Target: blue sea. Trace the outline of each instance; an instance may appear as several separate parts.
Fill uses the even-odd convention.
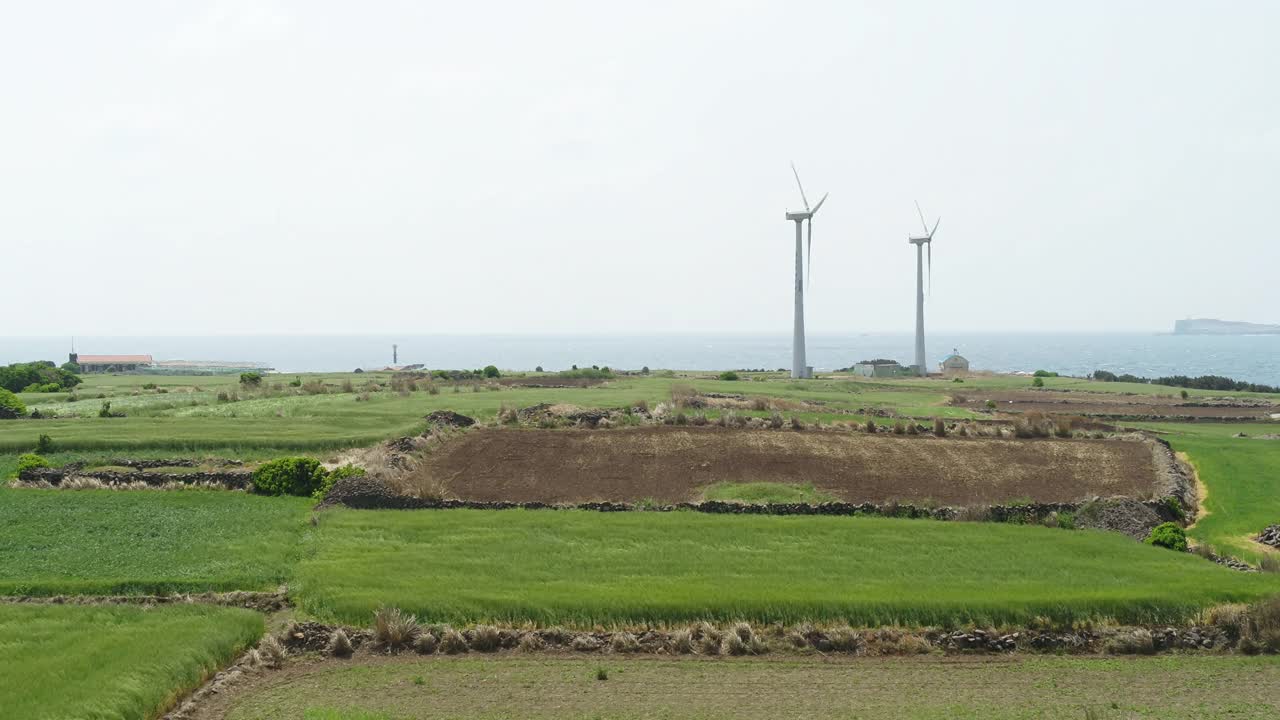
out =
[[[415,335],[319,336],[285,335],[162,337],[78,337],[74,343],[82,354],[150,354],[157,360],[258,361],[283,372],[334,371],[381,367],[392,363],[392,344],[398,344],[400,364],[421,363],[430,368],[473,368],[493,364],[503,369],[528,370],[540,366],[547,370],[596,365],[633,370],[641,367],[698,370],[784,368],[790,365],[790,334],[682,334],[640,335]],[[1181,336],[1151,333],[939,333],[929,338],[928,355],[933,366],[954,349],[970,360],[972,369],[1005,372],[1047,370],[1080,377],[1098,369],[1144,376],[1217,374],[1257,383],[1280,385],[1280,336]],[[819,372],[848,366],[860,360],[883,357],[911,363],[914,342],[910,334],[812,334],[808,340],[808,360]],[[39,359],[65,361],[71,346],[69,337],[4,337],[0,339],[0,364]]]

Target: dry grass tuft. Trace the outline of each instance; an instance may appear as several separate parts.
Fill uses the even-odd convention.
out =
[[[257,650],[261,664],[265,667],[275,669],[282,666],[286,658],[287,653],[283,646],[273,635],[269,635],[260,642]]]
[[[1241,635],[1240,648],[1244,653],[1280,653],[1280,594],[1249,606]]]
[[[856,631],[849,627],[836,628],[827,634],[832,650],[840,652],[853,653],[858,653],[862,651],[865,645],[863,639]]]
[[[417,653],[427,655],[435,653],[439,645],[439,639],[433,634],[429,632],[421,632],[413,642],[413,648]]]
[[[474,650],[482,652],[491,652],[497,650],[500,645],[500,634],[497,628],[489,625],[478,625],[469,632],[470,640],[470,647]]]
[[[438,647],[440,652],[451,655],[464,653],[468,652],[469,648],[466,637],[462,633],[455,629],[450,627],[446,627],[440,637]]]
[[[1139,628],[1131,631],[1124,631],[1118,633],[1106,641],[1104,648],[1108,654],[1121,655],[1147,655],[1155,653],[1154,639],[1149,631],[1143,628]]]
[[[558,626],[555,626],[539,631],[539,635],[548,643],[556,645],[564,645],[568,644],[573,640],[574,634],[562,627]]]
[[[539,635],[534,632],[527,632],[522,634],[517,645],[518,650],[524,652],[538,652],[544,650],[547,645],[546,641]]]
[[[419,633],[420,629],[416,616],[404,612],[397,608],[384,608],[376,610],[373,635],[376,642],[384,647],[389,651],[394,651],[410,646]]]
[[[351,641],[345,630],[338,628],[331,635],[326,648],[326,653],[332,656],[344,658],[351,656],[354,651]]]
[[[633,634],[628,632],[615,632],[610,639],[610,648],[613,652],[624,653],[631,653],[638,652],[640,648],[639,642]]]
[[[695,652],[695,647],[692,633],[688,630],[680,630],[672,634],[668,646],[671,652],[678,654],[691,654]]]

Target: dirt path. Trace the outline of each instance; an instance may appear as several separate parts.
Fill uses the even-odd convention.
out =
[[[1176,457],[1190,469],[1196,490],[1197,497],[1196,506],[1196,515],[1193,521],[1187,526],[1187,530],[1193,529],[1199,522],[1211,513],[1207,508],[1207,500],[1209,492],[1200,475],[1197,467],[1186,452],[1177,452]]]
[[[267,671],[225,693],[214,696],[193,716],[202,720],[249,720],[319,718],[621,718],[857,718],[1030,717],[1055,718],[1159,716],[1165,718],[1271,718],[1280,713],[1280,698],[1271,690],[1280,684],[1280,658],[1209,657],[1120,658],[995,657],[657,659],[616,655],[592,657],[457,656],[381,656],[348,661],[302,659],[279,671]]]
[[[837,498],[851,502],[931,501],[949,505],[1002,503],[1021,498],[1045,502],[1071,502],[1096,495],[1136,497],[1151,493],[1156,474],[1149,445],[1139,441],[1054,439],[1016,440],[1007,439],[880,435],[855,432],[659,427],[605,430],[478,429],[452,441],[428,458],[416,483],[443,483],[453,497],[481,501],[533,501],[571,503],[603,500],[637,502],[649,499],[666,503],[695,500],[701,488],[717,482],[762,482],[811,484]]]

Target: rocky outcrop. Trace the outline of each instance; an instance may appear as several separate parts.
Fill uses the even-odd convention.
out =
[[[1267,527],[1255,538],[1258,542],[1275,548],[1280,549],[1280,524],[1275,524]]]

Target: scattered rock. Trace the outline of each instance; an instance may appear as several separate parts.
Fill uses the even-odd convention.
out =
[[[1262,544],[1280,549],[1280,524],[1267,526],[1255,539]]]

